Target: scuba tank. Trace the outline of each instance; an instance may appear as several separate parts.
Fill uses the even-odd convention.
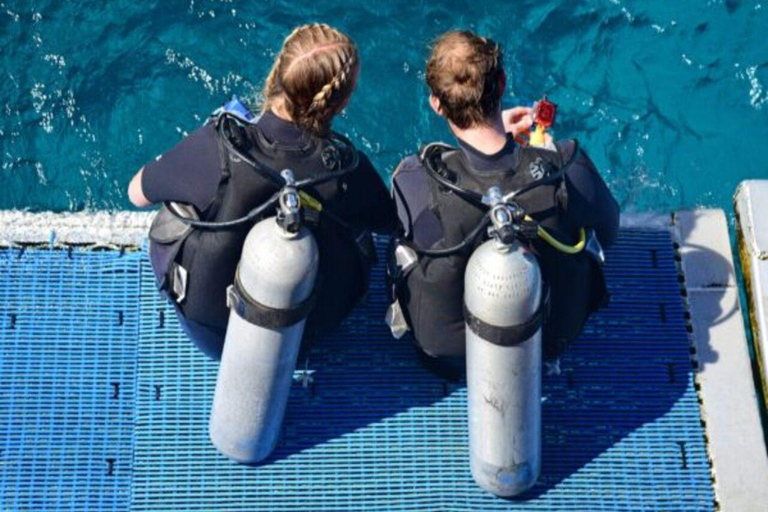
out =
[[[530,488],[537,480],[541,467],[541,372],[542,364],[541,327],[547,302],[543,296],[541,272],[535,256],[516,239],[514,223],[522,221],[523,213],[512,204],[505,203],[499,188],[493,187],[485,199],[491,207],[492,237],[473,252],[466,267],[464,296],[470,463],[472,475],[479,486],[497,495],[505,497],[515,496]]]
[[[246,238],[234,285],[228,289],[228,304],[231,309],[215,392],[209,427],[210,439],[221,453],[239,462],[252,463],[261,461],[268,457],[277,444],[306,320],[314,301],[315,282],[318,270],[318,248],[314,236],[301,222],[300,198],[291,171],[281,173],[287,184],[280,192],[278,216],[264,219],[253,227]]]

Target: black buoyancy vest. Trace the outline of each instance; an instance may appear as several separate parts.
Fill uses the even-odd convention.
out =
[[[255,171],[252,166],[228,151],[221,140],[225,135],[234,141],[239,150],[264,167],[278,173],[284,169],[292,170],[297,181],[336,170],[352,157],[330,139],[308,137],[304,144],[288,145],[268,141],[257,125],[243,126],[224,122],[219,129],[219,151],[222,163],[222,177],[214,200],[200,215],[201,220],[221,222],[243,217],[254,208],[266,202],[280,187]],[[188,229],[184,234],[184,239],[164,246],[152,239],[151,250],[154,269],[162,288],[169,267],[154,263],[170,260],[170,265],[177,264],[186,271],[186,296],[177,306],[181,313],[191,320],[222,329],[226,329],[229,313],[226,303],[226,289],[233,281],[245,239],[251,227],[261,219],[257,219],[252,223],[224,229]],[[323,329],[326,324],[335,325],[348,313],[365,290],[356,290],[364,280],[359,273],[366,272],[352,238],[343,228],[328,221],[321,221],[313,227],[320,253],[320,281],[341,281],[334,297],[322,297],[334,287],[321,287],[318,305],[308,318],[308,329]],[[345,189],[345,176],[307,190],[324,205],[339,200]],[[275,212],[266,212],[265,217],[271,216]],[[349,151],[357,151],[349,144]],[[176,250],[175,254],[162,254]]]
[[[475,245],[453,255],[441,257],[419,256],[418,263],[395,288],[417,342],[425,352],[433,356],[460,356],[464,354],[465,339],[463,309],[464,271],[473,249],[485,239],[481,238]],[[534,240],[531,245],[539,260],[544,278],[551,287],[551,320],[544,325],[545,357],[549,347],[559,344],[565,346],[578,335],[589,313],[593,311],[598,301],[590,292],[597,271],[602,279],[602,272],[583,251],[575,256],[562,253],[540,240]],[[478,172],[472,169],[462,151],[446,146],[422,152],[423,164],[441,175],[463,189],[485,195],[491,186],[499,186],[505,194],[564,170],[564,177],[578,149],[575,140],[558,144],[557,152],[531,147],[518,146],[515,168],[507,170]],[[525,212],[564,243],[573,243],[578,240],[579,228],[567,214],[567,193],[565,178],[561,178],[536,187],[514,199]],[[431,247],[421,249],[441,249],[458,245],[478,224],[487,210],[464,199],[429,176],[430,209],[442,226],[443,237]]]

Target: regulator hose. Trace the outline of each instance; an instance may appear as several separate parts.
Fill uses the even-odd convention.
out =
[[[425,165],[428,175],[440,185],[446,188],[471,204],[487,210],[488,206],[483,200],[483,195],[473,191],[461,188],[435,170],[432,165]],[[582,227],[579,231],[579,241],[572,246],[559,241],[543,227],[537,223],[536,228],[536,233],[539,238],[557,250],[567,254],[576,254],[582,251],[586,245],[586,230]],[[507,202],[534,189],[539,186],[549,184],[564,177],[570,164],[575,158],[576,150],[574,150],[572,158],[556,172],[545,177],[504,195],[504,200]],[[490,220],[486,214],[476,229],[471,232],[465,240],[456,246],[440,250],[427,250],[414,248],[417,253],[428,256],[442,256],[454,254],[465,248],[473,242],[479,234],[483,227],[487,227]],[[535,223],[534,219],[526,214],[525,221]]]
[[[184,216],[177,211],[170,202],[165,202],[166,209],[179,220],[195,228],[212,230],[233,228],[253,221],[277,204],[282,188],[287,184],[282,176],[278,173],[257,162],[239,150],[225,134],[221,132],[225,120],[230,118],[238,122],[238,117],[224,111],[216,120],[216,128],[220,133],[221,138],[226,149],[250,166],[263,177],[279,188],[266,202],[253,209],[244,216],[227,221],[204,221],[192,219]],[[343,228],[349,228],[348,224],[331,212],[322,208],[321,202],[303,190],[342,177],[356,169],[359,163],[359,152],[353,149],[351,153],[352,157],[350,162],[339,170],[324,173],[297,181],[293,186],[298,190],[303,205],[311,207],[319,213],[321,212],[332,221],[338,224]],[[341,143],[351,146],[349,141],[339,136],[335,136]]]
[[[572,245],[565,244],[556,239],[553,235],[540,225],[537,225],[536,230],[538,237],[540,238],[558,251],[568,254],[577,254],[583,250],[586,245],[586,232],[584,228],[580,228],[579,233],[579,240],[576,244]],[[526,221],[535,222],[533,219],[526,215],[525,218]]]
[[[197,220],[184,216],[176,210],[173,202],[165,202],[164,204],[168,211],[175,217],[182,222],[195,228],[213,230],[221,230],[236,227],[253,220],[257,218],[270,208],[275,206],[279,200],[280,190],[271,196],[265,203],[253,209],[244,216],[230,221],[205,221]]]
[[[568,245],[558,240],[543,227],[537,224],[536,233],[542,240],[557,250],[567,254],[576,254],[582,251],[586,244],[586,233],[584,228],[579,229],[579,241],[573,245]],[[490,221],[486,213],[476,229],[472,231],[464,241],[455,246],[440,250],[434,250],[414,249],[420,254],[432,257],[451,255],[457,253],[473,243],[483,228],[487,227]],[[474,205],[487,209],[489,207],[484,202],[481,194],[461,188],[437,173],[430,172],[431,176],[439,183]],[[504,199],[508,201],[512,198],[525,193],[535,188],[532,184],[504,195]],[[535,183],[536,186],[551,182],[561,177],[565,171],[561,171]],[[525,220],[529,222],[535,222],[535,220],[526,214]]]
[[[409,246],[418,254],[430,257],[443,257],[453,255],[471,246],[485,229],[490,225],[491,221],[489,214],[487,212],[478,224],[465,238],[462,242],[454,246],[442,249],[422,249],[414,247],[411,245]]]
[[[281,187],[285,184],[283,179],[280,174],[268,168],[257,162],[239,150],[227,136],[221,136],[226,149],[255,169],[257,172],[275,185]],[[296,182],[296,188],[304,188],[321,184],[334,179],[342,177],[357,168],[359,161],[359,154],[355,149],[351,153],[352,158],[350,162],[339,170],[325,173]],[[238,118],[230,113],[224,112],[220,116],[217,122],[217,131],[221,130],[225,119],[232,119],[237,122]],[[339,136],[334,135],[336,140],[348,146],[352,146],[349,141]]]

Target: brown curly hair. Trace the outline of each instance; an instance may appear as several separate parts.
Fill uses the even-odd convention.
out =
[[[357,47],[352,39],[344,33],[325,24],[316,23],[297,27],[285,40],[281,50],[265,82],[262,112],[282,107],[297,125],[317,135],[322,134],[328,130],[333,116],[342,110],[352,93],[359,64]]]
[[[439,37],[433,44],[427,67],[427,81],[432,93],[440,102],[442,114],[459,128],[465,129],[478,125],[487,125],[500,107],[502,92],[500,84],[503,73],[503,56],[499,45],[491,39],[480,37],[470,31],[450,31]]]

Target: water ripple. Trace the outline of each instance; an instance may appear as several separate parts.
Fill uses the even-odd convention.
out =
[[[296,24],[323,20],[345,29],[359,42],[363,65],[358,91],[335,126],[363,148],[386,177],[402,158],[429,140],[452,138],[428,105],[423,69],[430,40],[455,26],[471,28],[497,39],[505,48],[509,88],[504,100],[507,106],[549,94],[561,107],[556,136],[579,138],[627,210],[668,209],[699,205],[730,207],[730,194],[738,181],[747,177],[768,177],[768,157],[760,149],[768,136],[765,105],[768,101],[768,49],[763,41],[768,29],[767,11],[760,2],[727,0],[660,2],[621,0],[479,2],[445,0],[400,2],[330,0],[308,3],[280,0],[98,1],[0,0],[0,62],[4,71],[0,87],[1,207],[41,209],[126,208],[125,185],[136,169],[200,125],[209,112],[235,92],[257,103],[263,79],[284,37]]]

